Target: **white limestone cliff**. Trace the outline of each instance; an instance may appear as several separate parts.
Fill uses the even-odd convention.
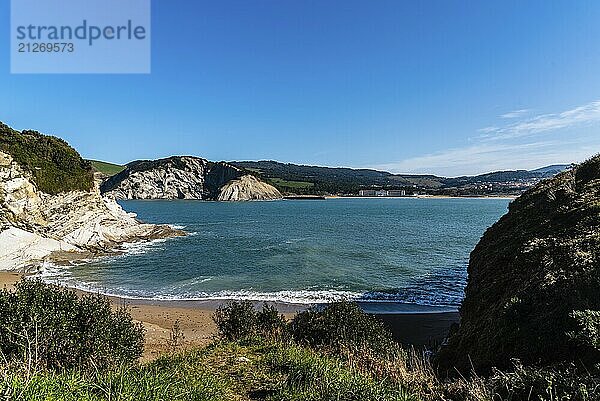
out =
[[[248,175],[241,169],[227,163],[221,162],[215,163],[201,158],[189,156],[174,156],[169,158],[149,161],[138,161],[128,164],[125,170],[104,182],[101,187],[103,193],[119,199],[186,199],[232,201],[265,200],[280,199],[282,196],[276,188],[255,177]]]
[[[51,195],[38,190],[30,175],[23,170],[8,153],[0,152],[0,269],[9,270],[34,266],[50,259],[58,252],[80,253],[110,252],[123,243],[160,238],[184,234],[167,226],[142,223],[126,212],[111,198],[102,196],[97,187],[90,191],[74,191]]]

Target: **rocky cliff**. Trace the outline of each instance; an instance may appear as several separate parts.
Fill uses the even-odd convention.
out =
[[[78,154],[64,142],[46,141],[47,137],[38,134],[19,133],[0,123],[0,269],[12,269],[35,265],[55,257],[62,251],[62,257],[76,258],[78,254],[91,254],[111,251],[123,243],[184,234],[165,226],[141,223],[122,209],[113,199],[101,196],[98,187],[94,184],[91,173],[83,169],[76,187],[60,178],[64,176],[72,178],[72,163],[74,159],[78,166],[86,166]],[[57,193],[48,193],[40,189],[39,177],[43,177],[45,185]]]
[[[101,187],[102,192],[113,196],[117,199],[189,199],[237,201],[278,199],[282,197],[277,189],[244,172],[244,170],[223,162],[216,163],[200,158],[188,156],[174,156],[169,158],[150,161],[137,161],[129,163],[125,170],[107,180]]]
[[[468,270],[468,282],[460,311],[462,323],[437,358],[441,368],[451,370],[455,367],[467,372],[472,367],[478,370],[486,370],[494,366],[501,368],[509,366],[512,357],[529,364],[540,364],[575,361],[588,366],[600,362],[600,245],[600,155],[582,164],[551,179],[543,181],[511,203],[507,214],[487,230],[471,254]]]
[[[257,200],[278,199],[282,197],[281,193],[274,187],[261,181],[252,175],[244,175],[237,179],[231,180],[221,188],[218,198],[219,201]]]

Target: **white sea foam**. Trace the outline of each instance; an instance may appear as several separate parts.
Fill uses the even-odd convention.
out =
[[[126,257],[130,255],[138,255],[146,253],[152,250],[162,249],[162,244],[166,242],[172,238],[159,238],[150,241],[146,241],[134,242],[122,244],[118,250],[122,252],[121,254],[116,256],[117,257]],[[108,258],[116,257],[112,255],[107,257]]]
[[[199,301],[232,299],[302,304],[324,303],[343,299],[382,304],[392,308],[392,303],[413,304],[427,306],[456,306],[461,302],[465,281],[468,252],[462,249],[463,231],[475,243],[480,234],[471,224],[441,224],[432,228],[437,233],[460,234],[460,241],[453,241],[439,234],[419,238],[421,230],[415,231],[409,224],[400,242],[397,236],[382,234],[400,232],[397,226],[402,219],[387,218],[394,210],[385,210],[386,220],[358,220],[362,227],[372,227],[378,231],[363,241],[356,237],[356,219],[346,217],[346,211],[326,210],[331,219],[321,222],[331,230],[321,230],[317,220],[305,218],[303,208],[295,214],[288,208],[284,220],[273,226],[271,214],[265,212],[264,219],[251,226],[240,208],[238,218],[223,216],[201,218],[199,222],[189,223],[187,236],[169,240],[167,245],[164,240],[133,243],[121,247],[122,254],[98,258],[85,267],[44,266],[39,273],[44,280],[61,283],[78,289],[127,298],[148,300]],[[427,248],[419,247],[423,240]],[[178,217],[175,222],[187,221]],[[215,223],[209,218],[220,218]],[[172,224],[176,229],[182,225]]]
[[[168,226],[173,229],[178,230],[182,230],[186,228],[186,226],[185,225],[169,224]]]
[[[220,291],[211,293],[199,292],[183,292],[176,291],[198,284],[211,281],[213,277],[200,277],[188,280],[170,291],[165,289],[157,292],[151,292],[147,290],[139,290],[117,286],[109,288],[97,283],[86,282],[74,278],[68,267],[45,264],[37,276],[46,282],[62,284],[74,289],[132,300],[189,301],[211,301],[244,300],[263,302],[273,302],[293,304],[303,304],[307,305],[327,303],[344,300],[371,303],[407,303],[424,306],[450,306],[442,299],[430,298],[424,299],[397,294],[390,294],[378,292],[371,292],[367,293],[339,290],[293,290],[266,292],[248,290]]]

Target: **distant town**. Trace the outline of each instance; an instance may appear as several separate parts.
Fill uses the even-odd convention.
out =
[[[483,181],[479,182],[467,183],[461,185],[438,188],[434,188],[420,187],[414,184],[411,188],[395,189],[374,188],[372,189],[362,189],[358,191],[358,197],[408,197],[429,195],[454,196],[503,196],[512,195],[517,196],[547,177],[532,177],[502,181],[497,181],[489,182]]]
[[[231,163],[237,166],[252,171],[276,187],[285,195],[302,195],[380,197],[441,196],[517,196],[540,181],[554,176],[571,167],[566,164],[551,165],[533,170],[513,170],[492,172],[475,176],[443,177],[430,175],[393,174],[389,172],[365,169],[337,168],[301,165],[271,161],[245,161]]]

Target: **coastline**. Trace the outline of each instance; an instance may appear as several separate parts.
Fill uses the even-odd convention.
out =
[[[497,199],[512,200],[516,199],[519,195],[500,195],[496,196],[492,195],[488,196],[460,196],[438,195],[427,195],[405,196],[335,196],[325,196],[325,199]]]
[[[146,330],[145,349],[141,361],[150,361],[169,349],[167,342],[174,324],[177,320],[185,337],[183,348],[207,346],[216,336],[216,326],[212,319],[214,311],[227,300],[187,301],[133,299],[108,296],[113,308],[126,306],[134,320],[141,322]],[[395,340],[407,345],[422,346],[439,344],[445,338],[451,325],[458,322],[459,318],[458,312],[442,308],[430,308],[410,305],[402,312],[373,309],[373,303],[361,304],[366,312],[378,318],[392,333]],[[289,320],[298,312],[308,309],[311,305],[276,303],[271,303]],[[0,288],[11,289],[25,274],[13,272],[0,271]],[[79,294],[85,294],[85,291],[74,289]],[[260,306],[263,302],[255,302],[255,306]]]

